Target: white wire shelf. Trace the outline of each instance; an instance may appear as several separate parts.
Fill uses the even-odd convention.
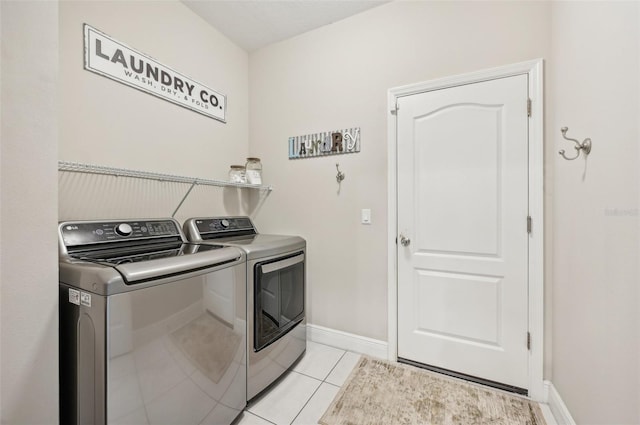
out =
[[[235,183],[231,182],[174,175],[134,170],[110,167],[74,162],[62,161],[58,161],[58,170],[65,172],[82,173],[144,179],[164,182],[181,183],[190,185],[188,189],[170,217],[174,217],[196,185],[208,186],[225,187],[247,188],[266,192],[267,194],[272,191],[272,187],[263,185],[255,185],[243,183]]]
[[[229,187],[246,188],[264,191],[271,191],[274,189],[269,185],[257,185],[242,183],[236,183],[224,181],[198,178],[192,177],[142,171],[87,164],[76,162],[58,161],[58,171],[106,175],[121,177],[126,177],[169,182],[182,183],[194,185],[199,185],[223,187]]]

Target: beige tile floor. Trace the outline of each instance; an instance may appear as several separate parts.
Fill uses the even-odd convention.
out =
[[[359,354],[343,350],[309,341],[306,353],[299,362],[270,388],[250,403],[233,425],[316,425],[360,358]],[[556,424],[547,405],[542,404],[541,407],[548,425]]]

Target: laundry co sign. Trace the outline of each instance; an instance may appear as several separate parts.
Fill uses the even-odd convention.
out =
[[[148,56],[129,47],[119,42],[85,23],[84,33],[85,69],[130,86],[215,119],[225,122],[226,108],[226,96],[163,65]]]

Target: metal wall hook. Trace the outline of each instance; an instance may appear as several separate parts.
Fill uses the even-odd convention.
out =
[[[570,158],[565,155],[565,150],[563,149],[558,152],[565,160],[573,160],[577,159],[580,155],[580,150],[584,151],[586,157],[591,151],[592,143],[590,138],[586,138],[582,143],[575,139],[567,137],[566,134],[568,130],[568,127],[562,127],[561,132],[564,139],[571,141],[575,143],[574,149],[576,149],[576,156]]]
[[[336,163],[336,167],[337,171],[336,179],[339,184],[345,179],[345,174],[339,170],[339,165],[340,164]]]

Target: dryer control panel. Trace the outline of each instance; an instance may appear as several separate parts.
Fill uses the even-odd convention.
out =
[[[221,218],[199,219],[195,221],[197,227],[200,233],[223,232],[244,230],[247,231],[253,231],[255,234],[255,229],[248,217],[229,217],[227,218]]]

